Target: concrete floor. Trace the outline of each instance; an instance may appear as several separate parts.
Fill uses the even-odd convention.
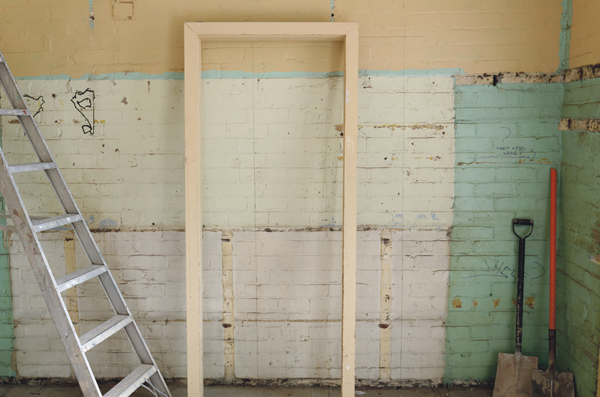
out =
[[[322,388],[266,388],[244,387],[227,387],[213,386],[205,388],[205,397],[337,397],[341,395],[338,389]],[[492,396],[492,390],[472,388],[455,388],[451,389],[440,388],[436,389],[412,389],[390,390],[372,390],[358,391],[356,396],[373,397],[451,397],[485,397]],[[0,397],[83,397],[79,387],[49,386],[8,385],[0,385]],[[185,387],[171,387],[172,397],[187,397],[187,391]],[[144,390],[139,390],[131,397],[151,397],[152,395]],[[102,389],[105,393],[113,385],[103,385]]]

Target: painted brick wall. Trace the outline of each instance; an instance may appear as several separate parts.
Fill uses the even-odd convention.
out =
[[[134,0],[103,1],[65,0],[36,0],[24,4],[4,0],[0,18],[0,45],[19,76],[55,75],[62,74],[75,78],[88,74],[139,72],[158,74],[183,71],[183,21],[358,21],[361,25],[360,69],[389,70],[453,68],[473,73],[485,73],[505,71],[554,72],[559,64],[559,39],[562,8],[560,1],[532,0],[500,3],[466,0],[439,1],[433,0],[397,2],[390,0],[365,1],[351,0],[310,0],[299,3],[273,0],[225,0],[202,2],[182,0],[174,7],[169,3]],[[306,71],[327,72],[341,70],[334,46],[317,44],[302,45],[260,44],[256,50],[231,44],[213,44],[203,52],[207,70],[260,71]],[[265,60],[254,63],[260,56]]]
[[[10,267],[9,254],[5,243],[6,239],[3,231],[1,235],[3,243],[0,247],[0,298],[2,315],[0,319],[0,377],[11,377],[16,374],[12,365],[13,353],[15,346],[15,338],[12,295],[12,289],[10,279]]]
[[[511,230],[513,218],[532,218],[535,224],[532,236],[527,239],[526,250],[525,308],[524,313],[523,353],[540,357],[540,367],[544,368],[547,358],[547,315],[549,169],[560,162],[559,136],[557,127],[562,105],[562,84],[500,84],[496,85],[459,85],[455,86],[456,110],[455,160],[457,165],[455,173],[455,211],[450,248],[450,282],[447,327],[447,361],[446,381],[483,380],[495,377],[498,352],[514,352],[516,281],[514,274],[517,262],[518,241]]]
[[[341,279],[339,230],[341,215],[341,78],[207,79],[204,86],[204,214],[205,232],[205,376],[230,380],[242,377],[311,379],[339,377]],[[440,384],[444,373],[445,333],[448,269],[448,229],[452,223],[454,144],[453,78],[449,76],[367,76],[361,77],[359,157],[359,224],[366,230],[359,233],[360,263],[358,376],[371,382],[398,384],[413,382]],[[182,81],[176,80],[23,80],[18,83],[30,96],[31,109],[44,108],[36,117],[60,166],[100,244],[156,357],[168,377],[185,377],[185,353],[183,285],[183,146]],[[11,237],[11,263],[17,338],[15,365],[19,376],[67,377],[71,372],[20,244]],[[111,315],[98,284],[86,283],[67,299],[82,333]],[[134,363],[124,339],[114,339],[90,356],[98,377],[114,377],[126,374]],[[63,265],[76,245],[60,233],[49,234],[46,241],[57,275],[86,265],[79,250],[76,262]],[[58,206],[42,197],[53,193],[40,190],[43,177],[23,175],[19,185],[34,214],[59,212]],[[5,149],[10,163],[30,162],[29,145],[17,124],[8,119],[3,123]],[[85,89],[94,90],[94,113],[84,108],[80,114],[74,104],[86,98]],[[85,119],[96,119],[94,134],[84,134]],[[245,231],[267,227],[279,230],[273,233]],[[44,365],[54,357],[60,366]],[[229,247],[220,234],[231,235]],[[38,350],[46,361],[34,361]]]
[[[209,79],[204,82],[204,113],[203,146],[205,226],[211,228],[340,226],[342,198],[342,152],[339,126],[342,121],[341,78],[296,79]],[[29,100],[33,109],[42,109],[36,118],[90,227],[107,230],[182,230],[184,226],[183,177],[183,109],[182,80],[28,80],[19,82],[23,92],[39,100]],[[359,225],[427,227],[449,227],[452,218],[453,98],[452,77],[361,77],[359,157]],[[61,213],[59,202],[46,200],[52,193],[42,174],[17,174],[17,181],[32,213]],[[25,163],[35,161],[28,141],[15,119],[5,119],[3,139],[9,163]],[[74,103],[91,94],[78,95],[88,89],[94,90],[94,110],[78,112]],[[94,134],[85,134],[83,128],[94,117]]]
[[[600,212],[598,204],[600,165],[599,159],[600,145],[600,137],[598,133],[582,131],[563,131],[562,136],[561,195],[559,206],[560,234],[558,270],[557,278],[558,290],[557,300],[558,304],[557,322],[558,334],[558,362],[560,371],[574,372],[578,392],[580,396],[595,396],[598,371],[598,328],[600,328],[600,314],[598,310],[600,269],[598,264],[591,261],[590,256],[600,254],[600,239],[599,234]],[[562,116],[576,118],[600,118],[600,111],[598,105],[600,98],[600,79],[589,79],[565,84],[565,100]]]
[[[562,86],[555,84],[479,86],[454,86],[452,75],[464,72],[554,71],[559,64],[560,1],[513,1],[509,6],[463,0],[405,2],[402,9],[394,1],[310,0],[300,5],[271,0],[167,3],[132,1],[103,2],[30,0],[26,5],[7,4],[0,11],[0,46],[16,75],[31,77],[19,82],[34,109],[43,109],[36,118],[109,262],[166,377],[185,377],[183,160],[182,23],[186,20],[357,21],[361,23],[359,166],[359,233],[358,377],[372,383],[391,385],[491,379],[498,352],[513,350],[514,290],[511,273],[516,261],[515,238],[508,227],[513,216],[532,216],[536,223],[535,233],[528,241],[530,280],[526,287],[526,352],[545,358],[547,280],[540,272],[546,262],[547,169],[560,161],[557,125],[562,103]],[[214,43],[204,48],[204,113],[205,327],[205,376],[233,381],[241,377],[312,379],[339,377],[339,224],[341,217],[341,78],[326,73],[341,70],[338,44]],[[2,368],[14,367],[20,377],[68,377],[72,373],[19,243],[13,235],[9,241],[12,293],[16,336],[14,355],[11,334],[5,334]],[[98,285],[89,283],[66,295],[69,310],[83,332],[111,314]],[[124,376],[135,363],[124,337],[106,342],[90,355],[98,377]],[[44,239],[58,274],[86,265],[69,235],[57,231]],[[39,187],[42,176],[18,176],[33,213],[58,213],[58,205],[41,198],[52,193]],[[10,162],[29,162],[28,143],[12,120],[2,120],[3,140]],[[576,113],[583,98],[570,108]],[[93,111],[85,105],[93,99]]]
[[[341,232],[280,231],[276,232],[232,232],[233,278],[226,282],[222,276],[225,268],[221,232],[204,232],[204,289],[205,377],[223,378],[229,370],[238,378],[319,378],[324,379],[339,378],[341,342]],[[384,368],[391,376],[383,381],[401,384],[411,381],[439,384],[444,372],[444,322],[446,297],[442,291],[447,289],[448,247],[446,232],[411,231],[386,231],[391,237],[389,267],[392,304],[384,315],[392,343],[382,345],[380,295],[382,231],[359,232],[357,331],[358,378],[374,381],[380,380],[380,354],[388,354],[392,359]],[[95,236],[154,355],[167,377],[186,377],[185,359],[184,232],[98,232]],[[11,276],[14,287],[16,329],[16,372],[23,377],[68,377],[72,372],[20,242],[14,236],[9,242],[11,257]],[[77,319],[76,327],[82,334],[110,317],[112,312],[98,282],[90,282],[77,287],[77,295],[68,297],[68,308]],[[92,350],[89,356],[97,377],[118,377],[131,371],[137,363],[123,332]],[[74,250],[78,269],[85,266],[84,254],[76,244],[69,248],[73,237],[71,232],[46,233],[43,243],[56,275],[64,275],[69,249]],[[234,298],[231,314],[225,321],[223,300],[225,290],[232,290]],[[233,352],[228,354],[224,348],[226,343],[233,343]],[[227,342],[225,332],[232,333],[234,340]]]
[[[600,33],[595,20],[595,16],[600,15],[600,3],[593,0],[573,0],[573,12],[570,47],[570,66],[571,68],[600,63]]]
[[[442,1],[432,0],[399,2],[392,0],[375,1],[337,0],[335,4],[336,21],[359,21],[361,30],[360,67],[368,69],[388,69],[461,68],[470,73],[491,73],[513,71],[542,72],[554,72],[558,65],[560,22],[562,9],[559,1],[548,2],[543,0],[502,2],[456,1]]]

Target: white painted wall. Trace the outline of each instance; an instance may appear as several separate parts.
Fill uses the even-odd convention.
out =
[[[339,378],[341,293],[341,232],[326,230],[340,226],[342,185],[340,136],[342,83],[340,78],[319,78],[204,80],[203,178],[204,212],[205,377],[224,378],[227,366],[239,378]],[[444,372],[445,333],[442,325],[446,314],[449,253],[446,232],[452,221],[453,173],[453,79],[448,77],[364,77],[360,79],[359,116],[359,224],[365,228],[358,236],[357,377],[396,383],[414,379],[438,382]],[[175,80],[100,80],[88,81],[35,80],[19,82],[25,94],[45,97],[44,109],[36,118],[91,228],[106,231],[94,233],[166,377],[185,377],[184,217],[183,198],[183,83]],[[16,366],[20,376],[69,376],[70,368],[19,242],[11,235],[10,250],[17,341]],[[90,356],[98,378],[123,376],[135,365],[123,335],[100,345]],[[100,287],[94,282],[78,287],[77,307],[82,333],[111,315]],[[391,232],[391,282],[390,346],[381,343],[380,313],[381,301],[381,230]],[[31,162],[25,137],[10,120],[2,123],[4,149],[10,163]],[[55,214],[60,209],[45,198],[53,193],[40,189],[41,177],[22,176],[21,185],[34,214]],[[95,135],[84,135],[81,129],[83,119],[70,102],[75,92],[88,88],[95,90]],[[45,242],[57,276],[64,273],[65,232],[46,233]],[[233,286],[223,285],[223,230],[232,232]],[[235,326],[225,330],[223,296],[232,286]],[[380,374],[380,354],[391,354],[390,381]],[[225,332],[234,334],[233,363],[226,364]],[[86,265],[82,252],[78,252],[78,269]]]

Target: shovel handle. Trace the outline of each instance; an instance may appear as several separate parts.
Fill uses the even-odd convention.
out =
[[[520,353],[522,349],[523,313],[524,278],[525,262],[525,240],[532,234],[534,223],[532,219],[513,219],[513,232],[519,239],[518,265],[517,274],[517,304],[515,349],[517,353]],[[529,233],[523,236],[517,233],[515,226],[519,226],[530,226]]]
[[[556,308],[556,244],[557,222],[557,172],[555,169],[551,169],[551,185],[550,234],[550,294],[549,311],[550,309],[549,318],[549,327],[552,331],[556,329],[556,320],[555,316]]]

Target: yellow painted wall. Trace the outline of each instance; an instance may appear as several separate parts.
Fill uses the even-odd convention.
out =
[[[573,0],[573,13],[571,34],[570,55],[570,67],[573,68],[586,65],[600,63],[600,26],[598,22],[600,15],[600,0]]]
[[[90,10],[87,0],[32,0],[26,1],[0,0],[0,46],[16,75],[25,76],[66,74],[75,78],[87,73],[96,74],[127,71],[148,73],[181,72],[183,68],[183,21],[329,21],[332,13],[330,0],[179,0],[93,0],[94,29],[90,28]],[[558,67],[561,8],[560,0],[507,0],[499,2],[484,0],[336,0],[333,12],[336,21],[360,21],[361,38],[360,69],[380,70],[461,68],[470,73],[507,71],[552,72]],[[343,69],[339,63],[340,45],[310,43],[282,44],[246,43],[242,46],[229,43],[215,43],[204,51],[205,69],[255,71],[308,71],[325,72]]]
[[[336,2],[340,21],[359,21],[361,25],[360,67],[364,69],[420,69],[460,67],[471,73],[510,71],[543,72],[554,72],[559,65],[559,42],[562,7],[559,0],[412,0],[408,1],[386,0],[345,0]]]

